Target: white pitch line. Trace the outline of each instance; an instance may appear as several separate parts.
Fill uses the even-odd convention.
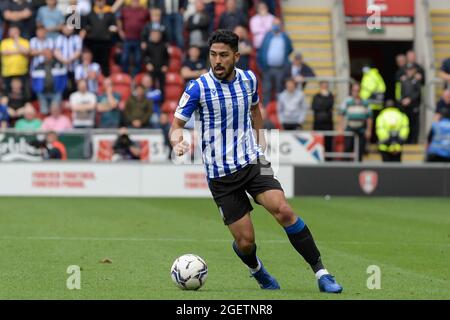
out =
[[[111,241],[134,242],[219,242],[219,243],[223,242],[227,243],[232,241],[232,239],[204,239],[182,238],[132,238],[110,237],[71,237],[49,236],[27,236],[23,237],[15,236],[1,236],[0,240],[34,240],[38,241],[42,240],[57,241]],[[386,245],[386,242],[354,241],[319,241],[317,243],[327,244],[372,245]],[[397,242],[396,245],[411,245],[446,246],[450,247],[450,243],[433,243],[411,242]],[[267,243],[282,244],[289,243],[288,239],[283,240],[281,239],[262,239],[256,241],[262,243]]]

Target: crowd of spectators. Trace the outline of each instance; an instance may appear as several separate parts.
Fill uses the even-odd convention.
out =
[[[367,89],[367,81],[352,86],[349,98],[336,102],[327,82],[322,82],[309,107],[306,102],[305,89],[308,77],[315,77],[315,72],[304,60],[302,53],[294,51],[291,39],[284,30],[276,0],[79,0],[6,0],[0,2],[0,45],[1,67],[0,128],[14,127],[18,130],[42,130],[60,133],[75,128],[160,128],[167,132],[177,102],[186,83],[209,70],[207,40],[210,32],[218,28],[232,30],[240,36],[239,49],[241,56],[237,67],[256,71],[267,127],[288,130],[301,130],[309,109],[313,111],[313,129],[324,131],[334,130],[353,131],[360,139],[358,159],[362,160],[367,140],[376,141],[376,119],[381,110],[373,108],[378,93]],[[425,82],[424,68],[416,61],[415,52],[411,50],[397,57],[395,104],[408,116],[409,128],[408,143],[418,143],[421,96],[420,91]],[[438,104],[436,120],[444,118],[450,108],[450,88],[444,92]],[[442,65],[439,77],[450,83],[450,57]],[[333,124],[334,103],[339,106],[340,121],[336,129]],[[333,139],[326,137],[325,151],[333,151]],[[353,142],[345,140],[345,151],[351,151]]]

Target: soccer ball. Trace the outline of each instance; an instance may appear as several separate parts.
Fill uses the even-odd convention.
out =
[[[171,268],[171,277],[174,282],[180,289],[187,290],[197,290],[203,286],[207,279],[208,269],[206,264],[204,260],[200,257],[196,255],[192,254],[186,254],[177,258],[174,262]]]

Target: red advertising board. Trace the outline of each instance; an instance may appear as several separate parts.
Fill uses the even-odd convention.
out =
[[[346,24],[365,24],[368,17],[375,13],[367,9],[372,6],[376,6],[378,7],[382,24],[414,24],[414,12],[415,8],[414,4],[414,0],[344,0],[344,5],[346,20]]]

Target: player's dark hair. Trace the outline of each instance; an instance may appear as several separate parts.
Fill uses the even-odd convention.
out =
[[[229,46],[235,52],[239,51],[238,50],[239,37],[233,32],[229,30],[220,29],[212,33],[208,41],[209,48],[211,48],[212,44],[217,43],[223,43]]]

